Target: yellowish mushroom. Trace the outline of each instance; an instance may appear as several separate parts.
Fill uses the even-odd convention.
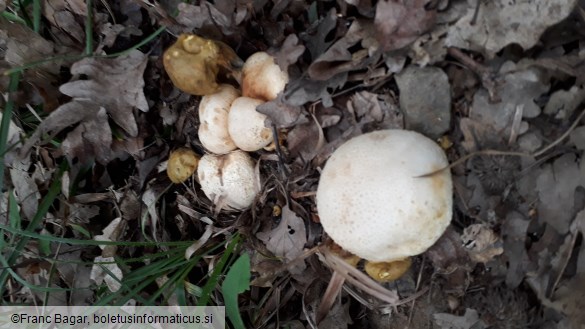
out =
[[[190,149],[186,148],[181,148],[171,152],[169,158],[167,165],[167,174],[170,179],[173,183],[182,183],[194,174],[197,169],[199,161],[199,156],[195,152]]]
[[[241,61],[232,49],[224,43],[217,41],[202,38],[193,34],[182,34],[173,45],[166,50],[163,55],[163,64],[166,71],[174,85],[181,90],[187,93],[195,95],[208,95],[216,92],[219,88],[217,81],[217,76],[221,68],[231,71],[236,70],[238,65]]]

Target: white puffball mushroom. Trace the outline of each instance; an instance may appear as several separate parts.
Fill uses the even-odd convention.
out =
[[[243,96],[270,101],[275,99],[279,93],[283,91],[289,80],[288,72],[282,70],[275,61],[274,57],[265,52],[257,52],[251,56],[246,60],[242,69],[242,92]]]
[[[209,151],[216,154],[224,154],[236,149],[236,146],[229,134],[228,129],[228,116],[232,102],[240,96],[239,90],[230,85],[222,84],[217,92],[212,94],[203,96],[199,106],[199,111],[200,124],[198,132],[199,138],[203,146]]]
[[[344,143],[332,155],[322,171],[316,196],[318,213],[325,232],[339,245],[346,250],[369,261],[378,262],[391,262],[423,253],[438,240],[450,223],[452,216],[452,181],[450,171],[447,169],[430,176],[420,177],[448,166],[448,161],[444,152],[438,145],[428,138],[414,131],[398,130],[381,130],[358,136]]]
[[[255,169],[255,162],[247,153],[240,150],[236,150],[227,154],[219,155],[206,154],[200,159],[197,171],[198,180],[205,195],[216,205],[226,206],[233,209],[242,210],[250,207],[259,191]]]
[[[251,152],[256,151],[270,144],[273,139],[272,130],[264,125],[264,122],[267,117],[263,114],[256,111],[256,107],[264,102],[262,100],[246,97],[240,97],[233,101],[229,112],[228,121],[228,128],[229,134],[237,147],[245,151]]]

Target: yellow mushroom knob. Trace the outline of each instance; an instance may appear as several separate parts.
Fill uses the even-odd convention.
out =
[[[194,174],[197,169],[199,161],[199,157],[195,152],[190,149],[186,148],[181,148],[171,152],[168,162],[167,167],[167,174],[170,179],[174,183],[182,183]]]
[[[394,281],[398,279],[404,275],[411,265],[411,258],[406,258],[402,260],[398,260],[390,262],[375,262],[367,261],[364,268],[367,274],[374,279],[379,282],[389,282]]]

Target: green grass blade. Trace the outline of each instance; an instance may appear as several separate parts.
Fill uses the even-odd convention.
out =
[[[49,237],[38,234],[33,232],[18,230],[5,225],[0,224],[0,230],[19,235],[25,237],[43,240],[47,240],[57,242],[67,243],[75,245],[97,246],[102,245],[130,246],[134,247],[145,246],[180,246],[186,244],[192,243],[194,242],[184,241],[156,242],[145,241],[143,242],[130,242],[108,241],[86,240],[56,237]]]
[[[86,37],[85,42],[85,54],[88,55],[92,55],[94,50],[93,47],[93,1],[91,0],[86,0],[87,16],[86,15],[85,26],[85,33]]]
[[[66,168],[66,162],[63,162],[55,176],[47,194],[42,201],[37,212],[29,224],[24,232],[28,231],[29,232],[36,230],[48,212],[54,201],[60,193],[61,189],[61,177]],[[26,245],[29,239],[28,237],[22,236],[11,254],[6,261],[7,266],[12,266],[20,253]],[[3,270],[0,274],[0,295],[4,295],[4,290],[6,286],[6,281],[10,274],[8,270]],[[4,258],[3,257],[0,253],[0,258]]]
[[[42,1],[40,0],[34,0],[33,3],[33,28],[34,32],[38,34],[40,31],[41,26],[42,8]]]
[[[202,289],[202,296],[198,302],[198,306],[207,306],[209,301],[211,292],[217,285],[220,276],[230,257],[233,253],[240,240],[240,235],[235,235],[228,245],[222,256],[215,266],[208,280],[205,285]]]
[[[250,281],[251,277],[250,266],[250,257],[246,252],[236,260],[230,268],[222,285],[222,292],[226,309],[226,314],[236,329],[245,329],[245,327],[239,311],[238,300],[238,295],[250,289]]]
[[[4,168],[5,170],[4,161],[4,155],[7,150],[7,142],[9,129],[13,111],[15,107],[12,97],[17,90],[20,79],[20,73],[14,73],[10,75],[10,79],[8,89],[8,99],[4,111],[2,115],[2,119],[0,125],[0,156],[1,154],[0,163],[0,191],[4,190]]]

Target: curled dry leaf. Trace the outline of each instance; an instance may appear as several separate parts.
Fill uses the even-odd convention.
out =
[[[488,227],[484,224],[472,224],[464,229],[461,239],[468,252],[471,259],[476,262],[486,263],[490,261],[495,257],[502,254],[504,252],[502,243],[498,236]]]

